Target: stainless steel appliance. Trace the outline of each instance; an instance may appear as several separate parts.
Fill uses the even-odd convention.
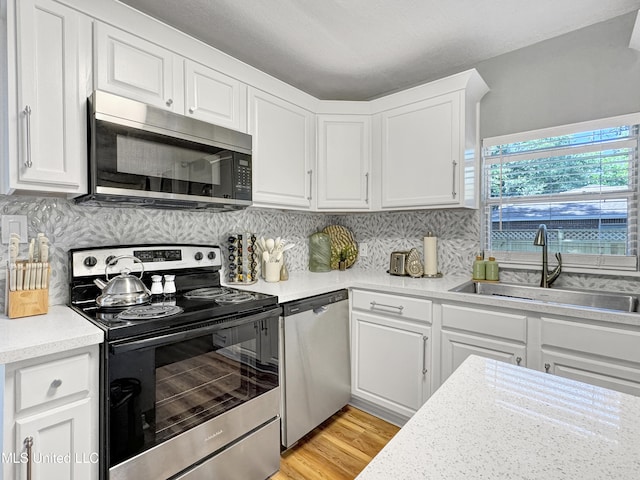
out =
[[[207,245],[137,245],[70,250],[70,295],[72,307],[105,331],[105,340],[101,352],[101,479],[134,479],[139,480],[224,478],[265,479],[279,469],[279,345],[278,324],[280,312],[276,297],[222,287],[220,282],[221,254],[220,247]],[[95,300],[102,292],[93,280],[105,278],[105,270],[139,271],[139,263],[145,266],[142,280],[148,289],[151,276],[165,275],[165,294],[152,295],[149,303],[119,308],[99,307]]]
[[[390,262],[389,273],[392,275],[404,276],[409,274],[408,273],[406,268],[406,264],[409,253],[409,251],[395,251],[391,253]]]
[[[347,289],[283,304],[283,315],[281,321],[281,327],[282,429],[282,444],[288,448],[295,444],[298,440],[347,404],[351,397],[350,372],[348,294]]]
[[[250,135],[211,124],[101,91],[95,91],[89,99],[89,194],[75,198],[77,202],[95,205],[140,206],[195,209],[200,208],[229,209],[243,208],[251,205],[252,195],[252,143]]]

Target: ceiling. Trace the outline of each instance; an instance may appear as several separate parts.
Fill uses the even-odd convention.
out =
[[[618,16],[640,9],[640,0],[454,0],[181,0],[121,0],[122,2],[161,20],[222,51],[318,98],[329,100],[366,100],[397,90],[440,78],[473,67],[484,60]]]

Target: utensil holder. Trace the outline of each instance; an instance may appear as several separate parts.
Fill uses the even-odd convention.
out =
[[[278,282],[280,279],[281,262],[265,262],[265,281],[270,282]]]

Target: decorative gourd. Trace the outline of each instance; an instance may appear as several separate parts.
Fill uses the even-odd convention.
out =
[[[341,255],[345,258],[346,268],[351,267],[356,261],[358,257],[358,247],[352,232],[345,227],[338,225],[331,225],[322,230],[331,237],[331,269],[338,269]]]

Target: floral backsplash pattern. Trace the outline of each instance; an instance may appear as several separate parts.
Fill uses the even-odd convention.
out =
[[[64,304],[68,302],[68,250],[74,248],[143,243],[184,243],[223,244],[229,233],[254,232],[259,236],[280,237],[297,245],[286,253],[286,261],[289,271],[306,270],[308,263],[308,236],[330,224],[340,224],[352,230],[358,243],[368,243],[368,256],[359,258],[353,268],[369,270],[387,271],[390,251],[416,248],[422,256],[423,237],[430,231],[438,237],[438,268],[444,275],[470,273],[471,263],[479,247],[479,222],[477,212],[468,210],[435,210],[400,212],[360,213],[344,215],[285,211],[253,208],[232,212],[209,212],[79,206],[65,199],[44,197],[12,196],[0,196],[0,215],[27,215],[29,237],[35,237],[38,232],[43,232],[50,239],[52,271],[50,294],[50,304]],[[564,274],[557,282],[562,285],[596,289],[637,291],[638,279],[620,277],[604,277]],[[536,272],[506,271],[501,274],[504,280],[536,284]],[[0,271],[0,288],[5,289],[6,273],[4,267]],[[6,247],[0,250],[0,261],[6,262]]]

